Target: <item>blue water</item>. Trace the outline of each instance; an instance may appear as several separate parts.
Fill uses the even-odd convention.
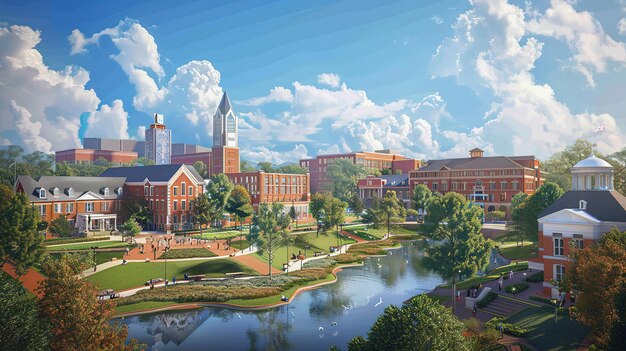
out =
[[[222,308],[204,308],[195,310],[158,313],[124,318],[121,322],[129,326],[129,336],[147,344],[150,350],[328,350],[334,344],[346,351],[349,340],[358,335],[364,336],[385,307],[391,304],[400,305],[409,298],[419,293],[430,291],[443,282],[439,275],[424,268],[421,262],[422,251],[414,243],[405,243],[401,248],[392,250],[384,257],[371,257],[366,259],[363,266],[345,268],[340,272],[336,283],[301,293],[288,305],[262,311],[239,311]]]

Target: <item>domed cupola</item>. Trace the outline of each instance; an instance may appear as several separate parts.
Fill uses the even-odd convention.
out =
[[[572,167],[571,171],[572,175],[572,190],[613,190],[613,167],[607,162],[597,157],[592,153],[587,159],[582,160]]]

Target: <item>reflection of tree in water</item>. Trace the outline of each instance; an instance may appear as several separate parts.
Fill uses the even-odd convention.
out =
[[[255,331],[249,329],[246,334],[250,342],[249,351],[258,350],[265,350],[270,351],[287,350],[292,349],[287,337],[288,332],[291,327],[289,321],[288,310],[288,306],[284,307],[271,309],[263,313],[257,313],[256,316],[259,322],[259,328]]]
[[[332,317],[336,317],[340,315],[344,312],[343,306],[351,306],[351,298],[343,292],[340,284],[332,284],[326,286],[325,290],[315,290],[311,291],[311,302],[309,306],[309,314],[313,317],[317,317],[321,319],[326,319]]]
[[[188,337],[208,318],[208,314],[195,310],[196,311],[191,311],[175,313],[168,313],[151,316],[149,319],[149,325],[147,329],[147,334],[154,336],[156,342],[160,341],[167,345],[170,341],[178,345],[179,345]]]

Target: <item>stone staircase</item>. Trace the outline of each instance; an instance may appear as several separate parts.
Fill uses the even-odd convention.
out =
[[[489,303],[486,307],[477,310],[484,312],[500,317],[507,317],[512,315],[520,311],[529,307],[539,307],[539,305],[525,301],[510,297],[499,294],[498,298]]]

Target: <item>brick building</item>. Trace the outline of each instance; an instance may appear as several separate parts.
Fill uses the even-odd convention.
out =
[[[93,164],[97,159],[101,158],[111,163],[119,165],[125,164],[129,164],[137,160],[139,156],[137,152],[131,151],[117,151],[105,150],[83,149],[69,149],[55,152],[55,162],[58,163],[64,162],[76,164]]]
[[[191,201],[204,191],[204,180],[191,165],[156,165],[152,166],[108,168],[100,177],[125,177],[124,191],[129,198],[146,199],[152,214],[151,229],[161,231],[180,230],[186,228],[190,228],[193,221]]]
[[[342,154],[318,155],[316,158],[299,160],[300,166],[308,170],[311,180],[311,192],[314,193],[323,191],[328,188],[330,182],[326,175],[327,168],[328,164],[337,159],[350,159],[354,164],[363,165],[368,172],[377,171],[388,170],[393,174],[407,174],[411,171],[419,168],[420,161],[402,156],[391,150],[378,150],[374,152],[357,152]]]
[[[481,149],[472,149],[469,158],[445,159],[428,161],[426,166],[414,171],[410,172],[410,188],[412,189],[419,184],[424,184],[433,191],[444,193],[452,191],[465,195],[469,200],[484,207],[487,212],[499,210],[509,213],[512,197],[520,192],[531,194],[544,182],[540,169],[540,161],[533,156],[518,156],[510,157],[502,156],[484,157]]]
[[[409,183],[409,178],[408,174],[398,174],[394,175],[383,175],[379,177],[369,176],[365,179],[359,180],[357,186],[359,197],[362,201],[365,208],[369,208],[374,198],[382,198],[387,191],[395,191],[398,198],[402,200],[406,208],[409,208],[411,201]]]
[[[560,295],[553,283],[562,281],[568,270],[570,262],[568,258],[573,250],[584,248],[601,238],[603,234],[615,226],[622,230],[626,230],[626,197],[613,189],[613,169],[611,165],[603,160],[592,155],[588,158],[581,161],[572,168],[572,190],[569,191],[539,214],[538,222],[539,244],[539,255],[544,269],[544,294],[556,298]]]
[[[15,188],[16,192],[24,193],[39,212],[42,220],[48,223],[62,215],[66,216],[75,227],[78,232],[102,232],[114,230],[121,220],[118,216],[121,206],[121,202],[124,195],[125,177],[87,177],[65,176],[43,176],[36,180],[27,175],[20,175],[17,180]]]
[[[308,174],[292,174],[266,173],[262,171],[257,172],[226,174],[232,183],[244,186],[250,194],[255,211],[260,203],[272,203],[276,202],[284,204],[287,212],[293,203],[299,218],[309,218],[310,185],[310,179]]]

